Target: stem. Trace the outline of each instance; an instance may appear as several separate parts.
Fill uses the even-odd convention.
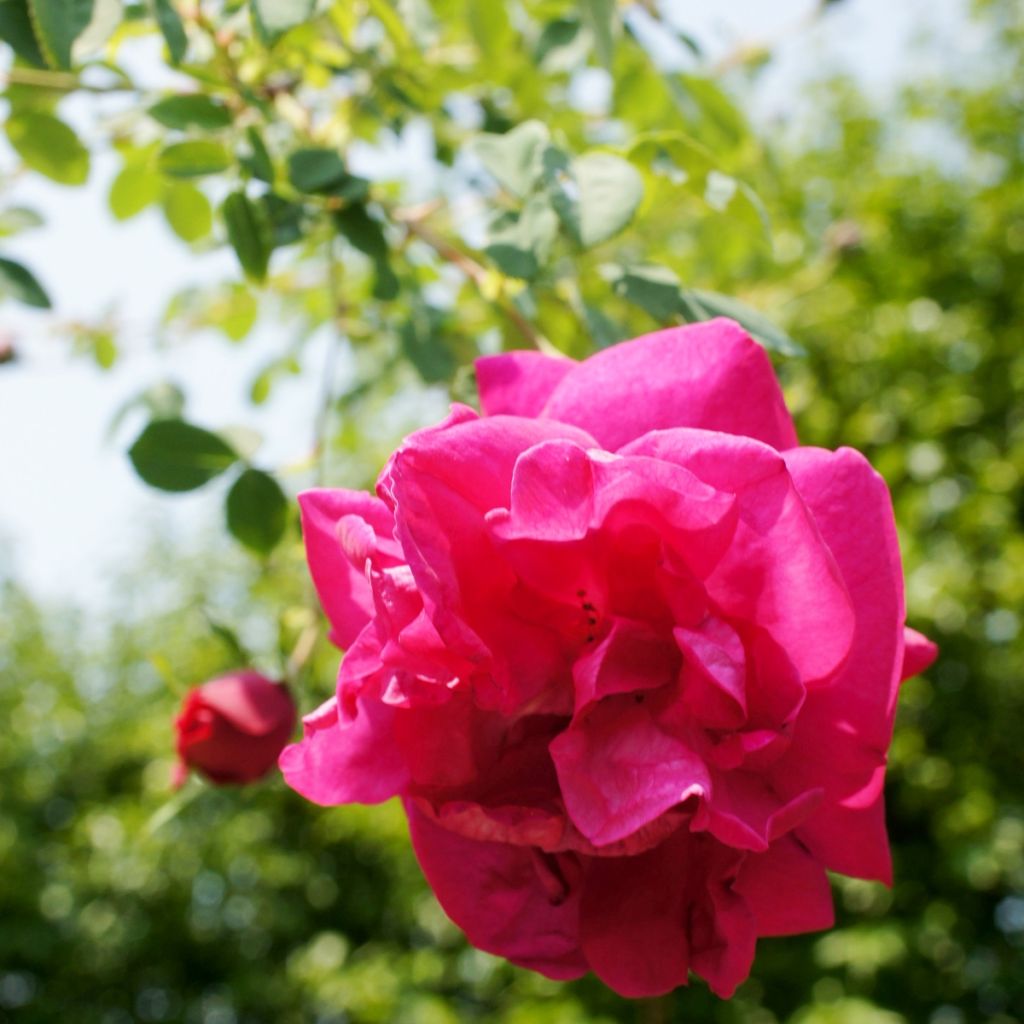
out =
[[[20,67],[8,69],[3,85],[20,85],[52,89],[66,92],[81,91],[101,94],[123,92],[138,92],[137,87],[129,85],[116,85],[102,86],[83,83],[76,74],[65,72]]]
[[[338,277],[338,266],[334,249],[334,236],[333,231],[328,236],[326,249],[327,257],[327,287],[330,306],[330,319],[333,329],[328,341],[323,370],[320,404],[314,427],[313,451],[315,464],[314,478],[317,488],[324,485],[328,452],[328,436],[334,399],[334,382],[339,344],[341,336],[340,325],[342,307]]]
[[[422,222],[424,218],[438,208],[436,204],[427,204],[423,207],[390,211],[394,220],[404,226],[408,234],[417,238],[427,244],[443,259],[458,268],[475,286],[479,292],[499,309],[532,347],[551,356],[559,352],[522,314],[509,299],[489,299],[488,292],[491,275],[486,268],[466,253]]]

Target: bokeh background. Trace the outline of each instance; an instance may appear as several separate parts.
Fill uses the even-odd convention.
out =
[[[399,297],[381,295],[380,252],[336,256],[344,302],[332,311],[316,220],[274,251],[266,282],[245,281],[218,221],[177,221],[149,154],[166,140],[139,123],[141,105],[182,87],[159,38],[136,27],[118,39],[117,65],[133,85],[124,96],[100,77],[31,83],[33,64],[3,57],[5,119],[58,110],[92,160],[82,181],[57,183],[14,145],[0,148],[0,254],[31,266],[54,308],[33,313],[8,292],[0,319],[0,555],[0,1021],[186,1021],[190,1024],[700,1021],[759,1024],[1007,1024],[1024,1019],[1024,165],[1024,12],[1015,0],[936,3],[633,4],[620,6],[608,55],[591,5],[548,1],[511,5],[513,25],[474,22],[471,3],[403,4],[396,28],[384,3],[344,4],[365,27],[348,52],[322,52],[324,33],[299,25],[259,64],[258,41],[197,49],[210,95],[299,75],[323,144],[345,146],[349,168],[372,182]],[[939,663],[903,688],[887,786],[895,887],[835,879],[838,926],[827,934],[762,941],[752,976],[729,1003],[714,999],[699,981],[665,1000],[630,1004],[591,980],[558,985],[468,948],[419,877],[398,807],[315,809],[273,779],[245,789],[169,788],[173,717],[186,687],[246,661],[278,676],[316,625],[293,512],[256,556],[224,530],[225,480],[173,498],[139,481],[125,452],[149,416],[174,411],[219,432],[237,424],[288,497],[313,479],[367,486],[396,440],[472,391],[467,365],[476,353],[520,345],[510,307],[573,355],[693,314],[679,303],[691,287],[738,297],[770,319],[763,327],[804,443],[861,448],[891,484],[904,554],[911,623],[941,643]],[[652,138],[643,205],[624,235],[584,250],[560,238],[521,278],[492,247],[503,203],[465,141],[478,131],[502,132],[534,117],[572,152]],[[443,253],[401,246],[391,210],[441,198],[443,231],[490,276],[469,282]],[[320,637],[292,679],[304,711],[330,693],[338,657]],[[388,45],[427,11],[446,50]],[[275,161],[293,143],[278,98],[264,115]],[[680,175],[658,163],[692,142],[709,158]],[[215,177],[189,184],[213,209],[235,185]],[[25,233],[11,209],[34,209],[47,223]],[[230,4],[210,14],[221,31],[236,13]]]

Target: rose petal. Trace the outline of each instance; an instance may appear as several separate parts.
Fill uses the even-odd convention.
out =
[[[831,928],[834,923],[834,910],[829,882],[824,868],[796,838],[789,834],[775,841],[765,853],[748,853],[743,862],[734,887],[756,916],[758,936],[788,935]]]
[[[242,671],[206,682],[201,689],[201,702],[242,732],[252,736],[264,735],[283,727],[287,736],[295,722],[294,703],[286,688],[280,685],[274,685],[257,671]]]
[[[654,432],[623,448],[623,455],[644,455],[680,464],[714,489],[735,494],[740,521],[727,551],[705,584],[709,597],[731,617],[752,623],[769,633],[788,655],[805,685],[825,678],[840,665],[849,652],[854,624],[853,610],[838,567],[793,482],[781,455],[758,441],[699,430],[680,429]]]
[[[481,406],[487,416],[506,414],[527,417],[536,417],[559,382],[577,364],[569,358],[548,356],[539,352],[524,350],[476,359],[475,366]]]
[[[393,551],[392,533],[393,523],[391,514],[383,502],[364,492],[341,490],[310,490],[299,495],[303,533],[310,570],[322,606],[331,624],[330,640],[343,649],[349,647],[373,614],[373,602],[365,571],[365,563],[379,545]]]
[[[834,452],[803,447],[785,455],[795,482],[838,563],[856,611],[856,625],[850,655],[829,686],[810,692],[798,717],[790,748],[773,771],[773,779],[791,791],[816,786],[825,786],[823,805],[798,833],[811,852],[830,869],[860,877],[889,880],[891,872],[882,801],[882,781],[886,754],[891,738],[897,691],[903,660],[903,588],[901,562],[887,485],[859,453],[847,448]]]
[[[380,803],[401,792],[408,783],[408,773],[394,739],[393,722],[396,710],[374,700],[358,699],[355,718],[340,720],[336,698],[332,698],[303,719],[304,737],[300,742],[284,748],[279,759],[279,765],[288,785],[310,801],[325,806],[354,802],[370,804]]]
[[[687,853],[689,844],[685,832],[680,832],[649,851],[632,857],[595,858],[587,862],[584,890],[580,908],[580,936],[583,952],[592,970],[615,992],[630,999],[660,995],[688,982],[689,959],[688,914],[689,894],[688,872],[692,869]]]
[[[645,706],[636,703],[632,695],[604,700],[573,720],[572,724],[552,742],[550,747],[567,811],[578,829],[597,846],[621,840],[690,796],[707,792],[711,783],[702,760],[682,740],[660,729]]]
[[[938,656],[938,646],[922,634],[907,626],[904,631],[904,658],[901,671],[901,682],[925,671],[931,666]]]
[[[573,871],[576,862],[571,855],[545,855],[526,847],[466,839],[430,821],[412,802],[406,803],[413,845],[422,870],[446,913],[477,947],[558,980],[572,979],[583,975],[588,967],[578,947],[579,887]]]
[[[571,369],[555,387],[541,415],[579,426],[588,431],[606,448],[613,451],[648,432],[677,427],[694,427],[753,437],[782,450],[797,444],[796,434],[766,352],[735,323],[724,318],[665,330],[605,349]]]

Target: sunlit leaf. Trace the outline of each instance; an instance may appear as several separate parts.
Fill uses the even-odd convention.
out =
[[[233,119],[229,110],[221,102],[200,93],[170,96],[156,103],[148,109],[148,115],[169,129],[181,130],[198,129],[212,131],[229,126]]]
[[[580,11],[584,23],[589,29],[594,39],[595,48],[599,61],[606,67],[610,67],[614,57],[614,43],[616,8],[615,0],[579,0]]]
[[[538,121],[526,121],[505,134],[482,134],[473,141],[473,149],[487,170],[505,189],[519,197],[525,197],[540,180],[544,172],[543,155],[550,137],[547,127]]]
[[[145,164],[127,164],[119,173],[112,182],[108,198],[108,204],[115,219],[123,221],[132,218],[160,198],[160,178]]]
[[[591,153],[574,160],[571,168],[579,190],[578,203],[578,222],[579,240],[584,247],[593,246],[609,239],[625,228],[633,218],[643,196],[643,181],[639,173],[628,161],[609,153]]]
[[[222,172],[230,166],[231,158],[226,148],[220,143],[210,140],[191,140],[170,145],[161,151],[158,158],[159,169],[166,175],[179,178],[191,178]]]
[[[25,111],[13,115],[6,122],[6,132],[13,148],[31,169],[60,184],[75,186],[84,184],[89,176],[90,160],[88,151],[71,128],[52,114],[38,111]]]
[[[162,207],[167,222],[177,236],[186,242],[193,243],[209,235],[213,225],[213,212],[211,204],[203,192],[188,182],[172,182],[164,186],[162,196]]]
[[[273,43],[288,30],[306,22],[312,14],[315,0],[250,0],[253,19],[261,39],[267,43]]]

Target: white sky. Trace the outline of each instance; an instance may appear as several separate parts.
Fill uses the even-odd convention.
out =
[[[314,344],[303,376],[282,382],[268,406],[255,410],[245,398],[254,373],[278,348],[271,327],[240,348],[219,337],[204,338],[177,350],[155,352],[151,343],[156,322],[170,293],[189,284],[233,277],[234,259],[225,250],[197,257],[173,238],[154,209],[123,225],[111,221],[104,198],[118,163],[110,156],[95,160],[88,187],[68,190],[30,177],[16,183],[3,199],[39,208],[47,216],[48,227],[3,242],[3,251],[33,267],[47,284],[60,319],[88,318],[116,306],[129,352],[113,371],[102,373],[84,359],[70,359],[67,343],[48,333],[47,318],[6,302],[0,308],[0,334],[14,332],[21,361],[0,368],[0,544],[10,542],[16,576],[42,596],[95,606],[104,602],[111,567],[129,562],[155,521],[186,539],[221,516],[222,493],[215,485],[185,496],[169,497],[147,489],[134,476],[123,452],[136,422],[113,443],[105,438],[113,412],[126,400],[163,375],[179,381],[188,393],[190,419],[216,429],[236,422],[256,426],[267,438],[260,456],[269,467],[293,461],[307,453],[323,355]],[[910,40],[927,26],[941,38],[928,64],[915,64],[912,72],[937,71],[954,56],[965,60],[962,0],[845,0],[811,31],[790,32],[815,3],[808,0],[668,0],[675,18],[713,54],[729,53],[740,41],[785,39],[755,98],[759,119],[785,113],[801,80],[823,69],[850,68],[873,90],[884,91],[909,74],[907,55]],[[76,122],[83,111],[65,110]]]

